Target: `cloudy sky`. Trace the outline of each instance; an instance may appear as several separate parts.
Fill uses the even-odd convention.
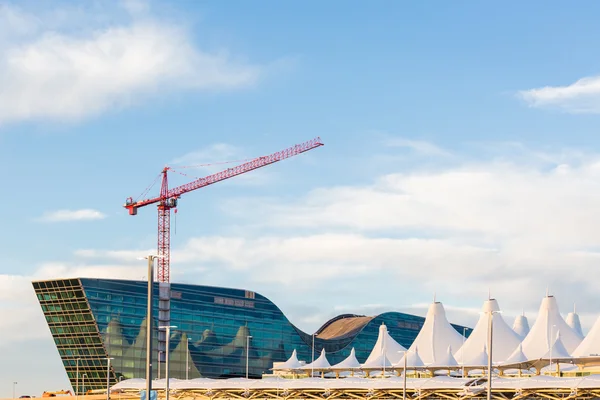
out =
[[[576,304],[586,331],[600,313],[596,283],[600,252],[600,141],[597,129],[600,119],[600,56],[596,54],[600,3],[536,1],[493,4],[470,1],[450,4],[384,1],[275,2],[159,2],[141,0],[60,2],[21,1],[0,3],[0,166],[3,172],[0,286],[1,374],[0,397],[9,397],[15,380],[18,394],[37,395],[69,386],[31,286],[33,279],[86,276],[145,279],[145,262],[136,259],[156,249],[156,210],[150,206],[131,218],[122,207],[126,197],[141,195],[167,163],[184,174],[172,174],[172,186],[218,171],[222,162],[255,158],[320,135],[325,147],[182,197],[174,222],[172,281],[243,288],[260,292],[278,304],[294,323],[311,333],[329,317],[345,312],[372,314],[395,309],[423,315],[434,296],[444,303],[453,322],[475,325],[478,307],[491,291],[510,321],[523,310],[532,323],[546,289],[556,295],[564,315]]]

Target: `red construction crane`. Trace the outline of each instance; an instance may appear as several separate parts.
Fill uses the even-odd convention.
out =
[[[135,201],[130,196],[126,201],[124,207],[128,209],[130,215],[137,215],[137,209],[152,204],[158,203],[158,254],[163,257],[158,259],[158,282],[170,282],[170,217],[171,209],[177,207],[177,200],[184,194],[207,186],[248,172],[319,147],[323,145],[319,137],[267,156],[259,157],[248,162],[242,164],[171,189],[168,188],[168,172],[171,168],[166,166],[162,171],[162,186],[158,197],[143,200]]]

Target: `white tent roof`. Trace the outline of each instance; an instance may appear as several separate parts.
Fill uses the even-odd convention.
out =
[[[402,355],[400,352],[406,350],[403,346],[396,342],[388,333],[386,325],[382,324],[379,328],[379,333],[378,338],[369,356],[365,362],[365,364],[368,364],[385,351],[385,355],[390,362],[395,363],[399,361]]]
[[[404,384],[401,377],[391,377],[387,379],[368,379],[355,377],[343,379],[319,379],[315,378],[299,379],[247,379],[243,378],[217,379],[200,378],[191,380],[175,380],[170,387],[175,390],[193,390],[206,392],[208,390],[232,390],[247,389],[252,390],[267,389],[292,390],[313,389],[328,390],[345,389],[373,389],[377,390],[396,389]],[[493,381],[494,388],[501,389],[521,389],[528,390],[548,388],[587,389],[600,388],[600,380],[597,374],[583,377],[567,377],[537,376],[523,379],[495,377]],[[408,378],[406,384],[407,390],[462,389],[473,380],[444,376],[437,376],[432,378]],[[111,390],[122,389],[132,389],[136,390],[145,389],[145,379],[126,379],[111,387]],[[161,389],[165,386],[155,386],[157,381],[153,381],[153,387]],[[484,387],[487,383],[483,383],[473,388]]]
[[[500,311],[497,300],[493,299],[489,299],[484,302],[482,312],[474,329],[464,344],[455,354],[456,359],[462,364],[468,365],[469,360],[478,358],[483,348],[487,346],[488,338],[489,312],[494,311]],[[493,313],[493,325],[492,329],[493,337],[492,358],[494,363],[505,361],[512,353],[522,340],[519,336],[505,321],[500,313]]]
[[[530,329],[527,317],[523,314],[516,317],[514,322],[512,328],[521,338],[522,339],[526,337],[530,330]]]
[[[519,345],[511,355],[503,364],[512,364],[523,363],[527,361],[527,357],[525,355],[522,350],[522,344],[519,344]]]
[[[543,359],[568,358],[570,357],[569,353],[565,348],[561,340],[560,334],[557,334],[554,341],[552,346],[541,358]]]
[[[430,305],[423,327],[409,349],[414,352],[417,347],[419,350],[419,354],[421,358],[426,365],[435,363],[439,360],[445,360],[447,357],[447,350],[449,345],[453,349],[459,349],[463,341],[463,336],[454,329],[447,320],[443,305],[439,302],[435,302]]]
[[[302,365],[299,361],[297,357],[297,353],[295,348],[290,358],[286,361],[285,362],[273,367],[272,369],[275,370],[289,370],[300,369]]]
[[[379,355],[373,358],[368,359],[365,363],[361,365],[362,370],[363,369],[375,369],[392,368],[392,364],[389,360],[384,354],[380,353]]]
[[[395,367],[404,368],[404,358],[408,355],[406,362],[407,369],[410,368],[420,368],[425,366],[424,362],[423,362],[418,353],[418,348],[415,348],[414,351],[409,350],[405,352],[401,359],[393,366]]]
[[[458,366],[458,364],[456,360],[453,356],[452,354],[452,350],[451,346],[448,346],[447,350],[444,357],[438,357],[434,362],[427,365],[428,368],[433,367],[451,367]]]
[[[570,327],[569,327],[560,314],[555,296],[547,296],[542,300],[537,318],[529,333],[522,342],[522,348],[525,355],[529,360],[542,358],[546,353],[550,346],[551,336],[559,334],[563,345],[568,353],[573,352],[581,342],[579,335]]]
[[[351,370],[360,368],[361,364],[358,361],[355,355],[355,350],[356,349],[352,348],[350,355],[345,359],[339,363],[331,367],[331,369],[340,370]]]
[[[587,357],[600,354],[600,316],[598,318],[586,336],[581,343],[572,354],[573,357]]]
[[[579,336],[582,340],[584,337],[583,332],[581,326],[579,315],[576,313],[575,306],[574,307],[573,312],[571,312],[567,315],[566,322]]]
[[[320,370],[325,369],[329,369],[331,366],[329,362],[326,357],[326,353],[324,348],[322,351],[319,357],[311,363],[304,365],[299,369],[306,370],[316,369]]]
[[[488,354],[486,350],[486,346],[483,346],[478,354],[477,354],[473,357],[469,359],[466,359],[466,361],[463,365],[467,366],[476,367],[482,367],[487,366],[488,362]]]

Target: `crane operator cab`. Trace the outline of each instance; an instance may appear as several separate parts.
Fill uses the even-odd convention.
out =
[[[170,208],[173,208],[177,206],[177,198],[168,198],[170,199],[166,199],[165,204],[167,206]]]

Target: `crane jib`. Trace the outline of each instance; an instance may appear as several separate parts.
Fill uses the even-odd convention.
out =
[[[165,167],[162,172],[163,177],[160,195],[153,198],[138,201],[128,198],[124,206],[129,211],[129,215],[137,215],[137,209],[152,204],[158,203],[159,220],[158,233],[158,254],[165,256],[159,260],[158,278],[159,282],[169,282],[170,268],[170,209],[177,207],[177,199],[186,193],[254,170],[297,155],[324,145],[319,137],[305,142],[266,156],[262,156],[250,161],[174,188],[168,189],[167,173],[170,167]]]

